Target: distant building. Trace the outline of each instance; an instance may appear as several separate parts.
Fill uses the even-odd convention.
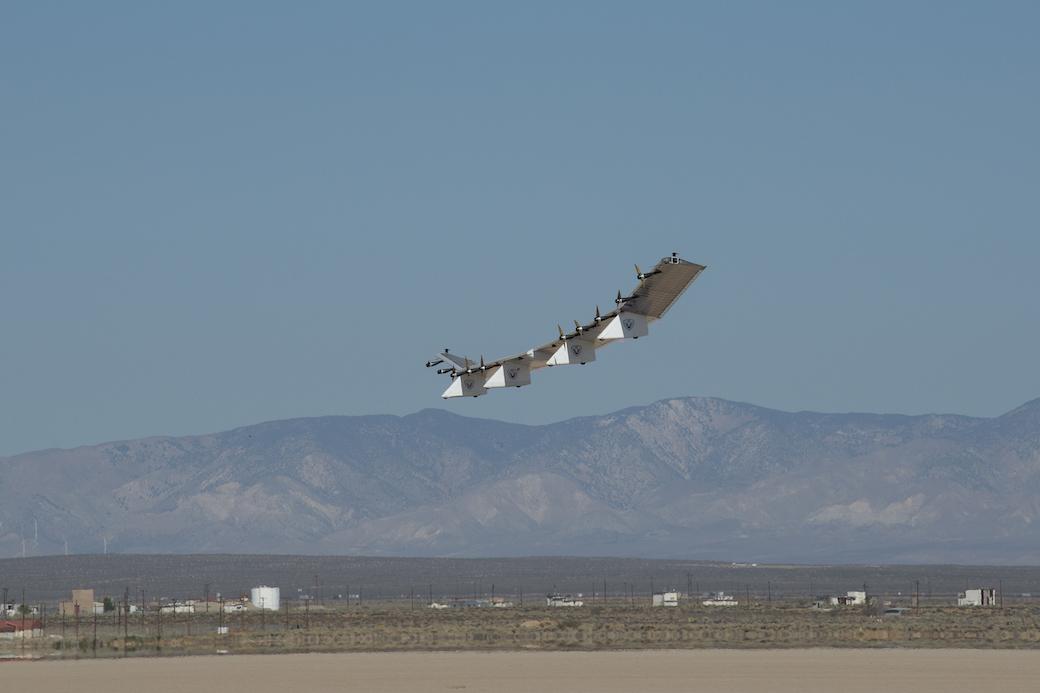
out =
[[[24,609],[26,616],[39,616],[39,607],[32,605],[24,605],[10,602],[0,606],[0,618],[16,618],[21,616]]]
[[[228,601],[223,603],[223,611],[226,613],[237,613],[247,611],[246,603],[243,601]]]
[[[862,605],[866,604],[866,591],[848,591],[846,595],[830,596],[830,604],[834,606],[847,606]]]
[[[652,606],[669,606],[674,607],[678,606],[679,596],[678,592],[673,590],[674,591],[669,591],[654,593],[652,596]]]
[[[546,595],[546,603],[548,607],[580,607],[584,605],[583,601],[572,596],[554,593]]]
[[[280,589],[277,587],[271,587],[263,585],[252,588],[250,601],[254,607],[267,610],[279,611],[280,605]]]
[[[724,592],[717,592],[712,594],[709,598],[702,601],[703,606],[738,606],[738,601],[733,596],[725,594]]]
[[[93,589],[73,589],[71,592],[71,599],[67,600],[62,600],[59,604],[59,614],[63,616],[84,616],[93,614],[95,598]]]
[[[161,604],[159,608],[159,612],[165,614],[191,614],[195,613],[195,605],[194,601],[190,600],[188,601],[176,601],[165,604]]]
[[[502,608],[512,607],[513,603],[498,597],[491,599],[482,598],[478,599],[455,599],[448,605],[443,605],[444,607],[459,608],[489,608],[493,607]],[[442,606],[434,603],[430,607],[439,608]]]
[[[969,589],[958,595],[958,606],[992,606],[996,604],[995,595],[997,591],[993,588],[979,588],[977,589]]]
[[[0,621],[0,639],[16,639],[41,637],[43,633],[42,621],[36,619],[24,620],[18,620],[10,620]]]

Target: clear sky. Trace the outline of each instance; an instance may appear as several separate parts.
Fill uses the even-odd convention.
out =
[[[648,2],[280,2],[33,2],[0,3],[0,454],[156,434],[202,433],[272,419],[326,414],[405,413],[436,406],[463,414],[534,423],[609,411],[672,396],[717,396],[791,410],[998,414],[1040,395],[1040,168],[1040,4],[1033,2]],[[633,262],[646,266],[674,250],[710,268],[646,340],[610,347],[589,367],[535,373],[535,386],[462,401],[440,400],[446,381],[421,366],[440,347],[488,358],[532,347],[634,285]]]

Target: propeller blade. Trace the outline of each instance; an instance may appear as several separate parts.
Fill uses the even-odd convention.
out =
[[[580,333],[584,330],[583,326],[576,320],[573,320],[577,332]]]
[[[595,318],[596,322],[598,322],[602,319],[599,306],[597,304],[595,312]]]
[[[566,337],[563,330],[561,325],[557,324],[558,329],[559,337],[562,340],[566,340]]]

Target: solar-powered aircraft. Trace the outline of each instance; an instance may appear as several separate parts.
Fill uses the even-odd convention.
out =
[[[596,350],[616,341],[647,336],[650,322],[661,318],[706,267],[680,258],[674,253],[669,257],[665,257],[648,272],[644,272],[636,265],[636,273],[639,283],[629,295],[624,296],[618,290],[613,311],[603,314],[597,306],[594,318],[586,325],[574,320],[574,331],[566,332],[557,324],[558,337],[550,342],[517,355],[486,362],[482,356],[476,361],[451,353],[446,349],[425,365],[430,368],[451,362],[435,372],[449,375],[452,384],[442,393],[443,398],[480,396],[495,388],[518,387],[531,384],[531,372],[544,367],[584,364],[594,361]]]

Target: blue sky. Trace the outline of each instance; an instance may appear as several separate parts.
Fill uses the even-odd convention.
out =
[[[604,412],[672,396],[711,395],[790,410],[1000,413],[1040,394],[1038,259],[1040,11],[1035,3],[876,2],[864,3],[487,3],[33,2],[0,7],[0,454],[157,434],[202,433],[270,419],[326,414],[409,413],[432,405],[463,414],[533,423]],[[445,383],[421,366],[440,347],[488,358],[532,347],[634,284],[632,263],[647,265],[674,250],[710,269],[647,339],[606,349],[593,366],[536,373],[534,387],[459,402],[439,399]]]

